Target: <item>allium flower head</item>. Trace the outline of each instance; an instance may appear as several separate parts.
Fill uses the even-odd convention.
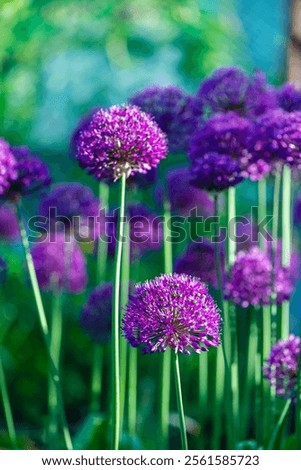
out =
[[[17,219],[15,214],[9,206],[5,205],[0,205],[0,240],[12,241],[17,239],[19,236],[19,228]]]
[[[136,285],[135,295],[131,296],[122,323],[123,334],[132,346],[144,345],[144,352],[148,353],[157,352],[162,352],[169,348],[189,355],[192,350],[196,352],[207,351],[210,346],[217,347],[220,343],[220,332],[221,320],[219,311],[206,286],[199,279],[183,274],[163,275],[145,283]]]
[[[100,109],[93,113],[79,132],[76,142],[76,153],[80,165],[99,180],[110,182],[119,178],[125,173],[128,177],[137,173],[144,173],[157,166],[161,159],[165,158],[167,151],[167,142],[164,134],[150,116],[145,113],[135,106],[113,106],[107,109]]]
[[[297,386],[298,364],[301,352],[301,338],[291,334],[287,340],[282,339],[272,346],[269,358],[267,359],[263,369],[264,376],[269,382],[271,387],[275,387],[276,393],[280,398],[289,399],[289,398],[296,399]]]
[[[221,112],[234,111],[238,114],[253,117],[257,116],[272,108],[276,108],[276,100],[274,91],[266,82],[264,74],[259,71],[255,72],[253,76],[248,76],[245,72],[238,68],[234,67],[224,67],[214,71],[212,75],[204,80],[201,84],[197,94],[197,100],[201,109],[205,115],[210,116],[213,114]]]
[[[200,278],[204,282],[209,284],[216,288],[218,287],[217,283],[215,266],[214,251],[214,244],[208,240],[204,239],[189,244],[185,253],[176,259],[175,266],[175,272],[182,273]],[[220,251],[222,267],[224,265],[224,251],[222,247]]]
[[[49,221],[51,230],[65,228],[68,230],[72,230],[75,235],[87,239],[95,241],[104,230],[105,219],[105,214],[100,211],[100,203],[93,193],[90,188],[79,183],[61,183],[54,187],[41,201],[39,211],[40,215],[46,217]]]
[[[301,89],[296,87],[293,83],[286,83],[276,90],[276,93],[279,107],[288,112],[301,111]]]
[[[7,273],[7,264],[5,260],[1,257],[0,258],[0,285],[5,282]]]
[[[42,290],[48,291],[56,288],[63,289],[68,292],[75,293],[79,293],[85,288],[87,281],[86,260],[81,250],[74,240],[68,242],[64,240],[64,235],[56,233],[54,241],[47,240],[40,243],[36,243],[32,248],[32,254],[39,284]]]
[[[272,264],[270,258],[257,247],[253,247],[247,252],[239,252],[236,257],[231,273],[230,278],[226,284],[225,289],[225,295],[235,303],[240,305],[245,308],[251,305],[255,306],[260,305],[266,305],[270,303],[272,292]],[[276,266],[275,271],[274,289],[277,296],[277,303],[281,303],[284,300],[288,300],[293,290],[293,286],[287,271]]]
[[[0,196],[6,193],[11,183],[17,178],[16,165],[16,161],[14,156],[8,143],[4,139],[0,138]]]
[[[198,117],[194,103],[194,99],[179,88],[174,86],[161,87],[159,86],[151,86],[135,94],[130,100],[131,103],[137,106],[147,113],[153,116],[158,125],[167,136],[170,152],[181,152],[187,150],[190,138],[195,129],[198,121]]]
[[[288,113],[280,109],[277,109],[266,113],[257,120],[250,146],[251,152],[253,154],[252,161],[263,160],[272,165],[286,163],[297,168],[301,168],[301,111]]]
[[[214,152],[206,153],[203,157],[193,161],[191,169],[191,183],[200,189],[211,191],[222,191],[238,184],[244,179],[241,175],[241,171],[238,162],[228,155],[225,155]]]
[[[85,305],[83,306],[80,318],[80,323],[82,327],[95,343],[100,343],[108,342],[111,337],[112,300],[112,294],[113,290],[112,283],[105,283],[96,287],[91,293]]]
[[[9,196],[30,194],[46,187],[51,183],[51,179],[48,167],[46,165],[38,156],[32,154],[28,148],[24,146],[18,147],[10,147],[17,163],[17,179],[10,185],[9,192]]]

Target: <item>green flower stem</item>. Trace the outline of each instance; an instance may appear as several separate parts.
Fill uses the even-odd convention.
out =
[[[51,353],[51,343],[49,330],[38,282],[28,240],[24,222],[22,217],[20,205],[16,206],[18,218],[21,238],[25,254],[29,275],[37,308],[39,320],[43,335],[50,366],[50,372],[56,391],[57,398],[58,414],[60,418],[66,447],[69,451],[73,449],[72,442],[69,430],[65,413],[60,377],[56,365],[55,361]]]
[[[261,373],[261,383],[262,405],[262,417],[261,421],[263,430],[262,431],[263,440],[265,441],[268,437],[270,433],[271,413],[271,388],[268,382],[264,377],[262,368],[265,360],[267,359],[270,353],[271,345],[271,320],[270,307],[267,305],[263,306],[259,312],[261,328],[260,329],[260,351],[261,361],[260,365]]]
[[[266,218],[267,212],[267,183],[266,179],[262,179],[258,181],[258,221],[260,222]],[[259,233],[258,236],[258,240],[260,249],[264,252],[266,252],[267,248],[267,241],[261,233]]]
[[[221,438],[223,426],[223,405],[225,397],[225,362],[222,348],[217,348],[216,355],[215,385],[215,401],[213,413],[214,413],[214,420],[213,418],[214,425],[212,439],[212,448],[215,450],[221,450]],[[201,356],[205,356],[205,354],[201,354]]]
[[[277,440],[278,439],[283,427],[284,421],[288,413],[292,400],[290,399],[288,400],[287,400],[282,412],[277,422],[268,445],[268,449],[266,450],[274,450],[275,445]]]
[[[185,419],[183,403],[182,394],[181,383],[179,363],[179,357],[177,352],[174,352],[173,355],[174,371],[177,402],[179,418],[180,429],[182,446],[182,450],[188,450],[187,436]]]
[[[274,185],[273,204],[273,212],[272,235],[272,262],[271,285],[271,345],[272,345],[276,342],[277,338],[278,329],[277,320],[277,295],[275,289],[275,266],[277,247],[278,236],[279,226],[279,216],[280,200],[281,178],[281,173],[278,168],[275,175]]]
[[[200,410],[203,416],[207,415],[208,401],[208,355],[209,354],[205,353],[203,354],[199,354],[199,404]]]
[[[137,411],[137,352],[138,352],[136,348],[131,347],[129,350],[129,380],[128,385],[129,389],[128,412],[128,427],[129,435],[134,436],[136,435]]]
[[[168,450],[169,430],[169,420],[170,398],[170,386],[171,364],[171,353],[169,349],[167,349],[162,356],[161,373],[161,380],[160,401],[159,399],[160,407],[160,444],[163,450]],[[164,223],[163,227],[164,271],[167,275],[173,272],[173,265],[172,242],[169,224],[171,215],[169,201],[165,198],[164,205]]]
[[[126,174],[124,173],[121,178],[120,207],[118,227],[118,234],[115,259],[115,268],[113,302],[112,331],[112,450],[118,450],[120,438],[120,424],[121,413],[120,390],[120,296],[120,291],[122,283],[121,277],[122,271],[122,257],[124,238],[124,230],[126,183]]]
[[[91,403],[90,408],[91,412],[100,412],[100,400],[102,388],[103,351],[103,345],[99,344],[93,344],[93,356],[92,369],[91,392]]]
[[[129,293],[130,271],[130,236],[129,229],[130,231],[129,223],[127,221],[124,228],[124,235],[125,239],[124,243],[122,259],[122,278],[120,306],[121,306],[120,310],[121,312],[125,309],[128,302]],[[121,408],[121,416],[120,421],[121,425],[121,432],[123,427],[125,404],[126,396],[126,387],[127,369],[128,365],[127,362],[128,346],[127,342],[123,336],[120,343],[120,378]]]
[[[97,266],[96,281],[98,285],[101,281],[105,281],[106,277],[107,262],[108,244],[106,240],[99,239],[97,246]],[[107,215],[109,206],[109,186],[101,181],[99,184],[99,198],[100,208],[105,211],[105,215]]]
[[[283,168],[282,191],[282,266],[286,268],[290,266],[291,255],[292,233],[291,201],[292,191],[292,186],[291,169],[285,164]],[[288,338],[290,329],[289,328],[289,319],[290,301],[283,301],[281,307],[281,329],[280,338]]]
[[[17,444],[17,440],[15,427],[9,396],[5,375],[4,369],[2,361],[2,352],[0,348],[0,388],[2,399],[4,411],[5,418],[9,436],[11,443],[12,447],[16,450],[18,448]]]
[[[58,372],[60,375],[60,359],[62,335],[62,292],[54,288],[52,294],[52,312],[51,321],[50,344],[50,352]],[[48,431],[50,439],[58,435],[59,425],[59,421],[57,396],[55,387],[50,375],[49,380],[49,395],[48,399],[49,413],[49,426]]]
[[[242,402],[241,420],[240,433],[240,439],[246,439],[248,436],[250,412],[251,395],[253,390],[254,384],[254,379],[255,365],[254,358],[256,354],[256,335],[257,333],[255,329],[254,321],[252,309],[248,309],[246,312],[247,320],[244,330],[244,335],[248,339],[245,352],[246,356],[244,363],[246,367],[242,386],[244,390],[241,398]]]

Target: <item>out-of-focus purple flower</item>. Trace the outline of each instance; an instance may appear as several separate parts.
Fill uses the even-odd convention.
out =
[[[288,112],[301,111],[301,89],[296,87],[293,83],[286,83],[280,87],[276,90],[276,94],[278,102],[279,107]]]
[[[211,152],[206,154],[202,157],[193,161],[191,169],[191,183],[200,189],[210,191],[222,191],[238,184],[244,179],[241,175],[241,171],[238,162],[228,155],[218,154],[220,153]]]
[[[218,287],[216,275],[214,255],[214,244],[208,240],[204,239],[190,243],[187,248],[187,252],[176,259],[175,266],[175,273],[183,273],[200,278],[204,282],[209,284],[216,288]],[[220,252],[222,268],[224,269],[224,251],[223,247],[220,247]]]
[[[128,219],[130,226],[130,254],[132,260],[138,258],[147,251],[160,249],[163,237],[161,220],[144,205],[139,203],[135,204],[129,204],[127,209]],[[110,254],[113,255],[115,251],[116,243],[118,212],[114,211],[113,221],[108,224],[108,234],[109,242],[108,249]]]
[[[207,351],[209,347],[217,347],[220,343],[220,332],[221,322],[220,313],[214,301],[208,292],[207,286],[198,279],[184,274],[172,274],[161,276],[141,284],[137,284],[135,294],[131,297],[122,321],[123,334],[133,347],[144,345],[144,353],[162,352],[169,348],[189,355],[192,351],[198,352]]]
[[[235,226],[236,244],[236,248],[237,252],[242,251],[248,251],[252,247],[258,244],[258,227],[257,223],[252,219],[254,218],[244,216],[238,219]]]
[[[39,284],[41,289],[47,291],[58,288],[73,293],[79,293],[86,287],[87,279],[86,260],[81,250],[74,240],[68,241],[64,241],[64,235],[56,233],[54,242],[49,240],[34,244],[32,248],[32,254]]]
[[[7,264],[5,260],[1,257],[0,258],[0,285],[4,283],[6,279],[7,273]]]
[[[80,166],[85,169],[97,179],[110,182],[119,178],[125,173],[129,177],[137,173],[146,173],[152,168],[157,166],[161,160],[166,157],[167,149],[166,137],[152,118],[135,106],[113,106],[107,109],[100,109],[93,113],[78,133],[76,140],[76,153]]]
[[[202,191],[191,184],[191,177],[189,169],[186,167],[180,167],[169,171],[167,174],[167,189],[172,212],[178,215],[185,216],[189,215],[192,209],[197,208],[199,216],[207,217],[213,214],[214,206],[212,198],[209,197],[206,191]],[[159,200],[162,200],[161,194],[162,190],[160,188],[156,191],[156,195]]]
[[[251,305],[255,306],[260,305],[266,305],[270,303],[272,292],[272,264],[270,258],[257,247],[253,247],[247,252],[239,252],[236,257],[229,279],[226,284],[225,289],[225,296],[229,299],[245,308]],[[277,303],[288,300],[293,290],[293,286],[289,276],[285,269],[275,267],[274,280],[274,287],[277,298]]]
[[[49,170],[45,163],[37,156],[31,153],[31,152],[26,146],[22,146],[18,147],[10,147],[17,163],[16,170],[17,168],[17,178],[11,184],[8,190],[8,198],[13,198],[19,195],[27,195],[42,189],[50,185],[51,181]]]
[[[271,387],[275,387],[276,395],[280,397],[280,398],[296,400],[298,368],[298,364],[301,352],[301,338],[291,334],[287,340],[283,339],[279,340],[276,344],[273,345],[269,356],[263,368],[264,377],[268,380]]]
[[[102,109],[100,107],[96,107],[91,109],[88,113],[81,117],[81,118],[71,137],[70,146],[70,153],[72,158],[76,158],[77,148],[78,142],[80,138],[80,134],[82,130],[84,130],[91,120],[95,112],[99,111]]]
[[[77,241],[82,241],[83,239],[95,241],[105,229],[105,214],[101,211],[100,202],[95,196],[90,188],[79,183],[61,183],[54,187],[41,201],[39,211],[40,215],[48,219],[51,231],[66,229],[73,232]]]
[[[197,101],[205,116],[210,116],[215,113],[231,111],[235,111],[238,114],[254,118],[270,109],[275,108],[277,102],[274,90],[266,82],[265,76],[261,71],[256,71],[253,76],[248,76],[245,72],[238,68],[234,67],[223,67],[214,71],[212,75],[204,80],[201,84],[197,94]]]
[[[19,231],[18,222],[15,214],[9,206],[5,205],[0,205],[0,240],[12,241],[16,240],[19,236]]]
[[[252,138],[250,142],[250,150],[252,154],[252,158],[249,164],[253,164],[259,161],[264,161],[272,166],[285,163],[296,168],[301,168],[301,112],[293,112],[289,113],[279,109],[270,111],[257,119]]]
[[[98,286],[91,292],[85,305],[83,306],[80,318],[80,323],[85,332],[89,335],[94,342],[99,343],[104,343],[109,341],[111,337],[112,299],[112,294],[113,290],[112,283],[103,283]]]
[[[0,138],[0,196],[6,193],[9,188],[11,183],[17,178],[16,161],[14,156],[8,143],[4,139]]]
[[[130,100],[131,103],[137,106],[147,113],[153,116],[158,125],[167,136],[169,148],[170,152],[181,152],[187,150],[191,136],[197,126],[199,115],[196,111],[194,102],[194,98],[187,94],[179,88],[174,86],[161,87],[159,86],[152,86],[135,94]]]

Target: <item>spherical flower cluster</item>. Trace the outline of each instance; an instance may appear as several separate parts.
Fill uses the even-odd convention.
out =
[[[159,87],[161,86],[152,86],[135,94],[130,100],[131,103],[137,106],[147,113],[153,116],[158,125],[167,136],[169,148],[170,152],[181,152],[187,150],[191,136],[195,129],[198,123],[199,115],[196,111],[195,102],[194,98],[187,94],[181,89],[175,86]]]
[[[8,143],[4,139],[0,138],[0,196],[6,193],[9,188],[11,183],[17,178],[16,165],[16,161],[14,156]]]
[[[287,83],[282,86],[276,90],[276,94],[278,102],[279,107],[288,112],[301,111],[301,89],[296,88],[295,84]]]
[[[127,218],[130,226],[130,230],[129,234],[130,238],[130,250],[131,260],[137,259],[144,253],[150,250],[156,250],[161,248],[163,236],[161,219],[154,214],[143,204],[138,203],[136,204],[129,204],[127,210]],[[113,223],[108,223],[108,239],[109,243],[108,247],[110,255],[113,255],[115,251],[116,243],[118,213],[114,210]]]
[[[247,252],[239,252],[237,256],[231,272],[230,278],[227,282],[225,288],[225,296],[229,299],[245,308],[251,305],[255,306],[260,305],[265,305],[270,304],[272,292],[272,264],[270,258],[257,247],[253,247]],[[286,270],[276,267],[274,275],[274,288],[277,299],[277,303],[281,303],[284,300],[288,300],[293,290],[293,286]]]
[[[32,255],[40,288],[46,291],[59,288],[71,293],[79,293],[86,287],[87,279],[86,260],[81,250],[74,240],[68,241],[64,241],[64,234],[55,234],[55,241],[47,240],[32,246]]]
[[[9,186],[9,197],[13,197],[17,195],[23,195],[30,194],[46,187],[51,183],[51,180],[49,170],[45,163],[38,157],[32,154],[28,148],[24,146],[18,147],[10,147],[17,163],[17,179]]]
[[[124,174],[128,177],[137,173],[144,173],[157,166],[161,159],[165,158],[167,151],[167,144],[165,136],[158,126],[151,117],[135,106],[113,106],[107,109],[96,110],[79,131],[76,140],[76,154],[80,165],[99,180],[110,182],[119,178]]]
[[[301,112],[293,112],[289,113],[279,109],[268,112],[259,118],[258,118],[250,144],[250,149],[253,156],[250,163],[257,162],[257,160],[263,160],[271,165],[281,164],[285,163],[297,168],[301,168]]]
[[[9,206],[5,205],[0,205],[0,240],[12,241],[16,240],[19,236],[19,228],[17,219],[15,214]]]
[[[7,264],[5,260],[1,257],[0,258],[0,285],[4,283],[6,279],[7,273]]]
[[[144,345],[144,353],[163,352],[168,348],[188,355],[192,351],[198,352],[207,351],[210,346],[217,347],[220,343],[220,334],[221,320],[219,311],[206,286],[199,279],[183,274],[160,275],[161,276],[136,286],[135,294],[131,296],[122,323],[123,334],[132,346]]]
[[[215,113],[221,112],[234,111],[239,114],[251,117],[255,117],[276,106],[276,99],[274,91],[266,82],[263,72],[257,72],[251,77],[237,67],[226,67],[215,70],[212,75],[204,80],[201,84],[197,94],[197,100],[201,109],[205,115],[210,116]]]
[[[40,215],[48,219],[50,231],[66,229],[72,231],[75,237],[78,241],[89,240],[95,241],[104,230],[105,219],[105,215],[100,209],[100,202],[94,195],[90,188],[79,183],[61,183],[54,187],[41,201],[39,211]]]
[[[89,335],[94,342],[99,343],[104,343],[109,341],[111,337],[112,299],[112,294],[113,290],[112,283],[105,283],[96,287],[91,293],[85,305],[83,306],[80,318],[80,323],[85,332]]]
[[[269,358],[267,359],[263,369],[264,377],[268,380],[271,387],[275,387],[276,394],[281,398],[288,399],[296,399],[297,386],[298,364],[301,352],[301,338],[291,334],[287,340],[282,339],[272,346]]]
[[[214,244],[208,240],[204,239],[189,244],[185,253],[179,257],[177,259],[175,263],[175,273],[183,273],[200,278],[203,282],[207,283],[216,288],[218,287],[216,275],[214,253]],[[221,264],[224,269],[224,251],[223,247],[220,247]]]
[[[215,152],[211,152],[206,154],[201,158],[194,161],[191,170],[191,183],[200,189],[211,191],[222,191],[238,184],[243,180],[239,164],[237,161],[228,155],[220,154]]]

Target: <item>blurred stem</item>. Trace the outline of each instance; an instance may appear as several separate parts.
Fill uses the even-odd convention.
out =
[[[121,274],[122,276],[122,257],[124,237],[125,200],[126,190],[126,175],[124,172],[121,178],[120,201],[120,207],[118,225],[118,231],[115,260],[114,290],[113,299],[112,326],[112,450],[118,450],[120,438],[120,420],[121,416],[120,401],[120,291],[122,283]]]
[[[265,178],[264,178],[258,181],[258,221],[259,223],[265,219],[267,215],[267,182]],[[260,249],[264,252],[268,251],[267,250],[267,241],[261,233],[259,233],[258,236],[258,241]]]
[[[37,308],[40,325],[42,331],[50,365],[50,373],[56,390],[58,410],[60,417],[66,447],[69,451],[73,449],[72,442],[66,418],[63,399],[60,377],[53,357],[51,351],[51,344],[49,330],[46,317],[39,286],[28,240],[24,222],[22,217],[20,204],[17,204],[16,207],[22,243],[24,250],[30,279]]]
[[[96,278],[97,286],[101,281],[104,282],[106,278],[107,260],[108,248],[108,244],[106,240],[101,240],[99,237],[97,247],[97,269]],[[108,211],[109,205],[109,186],[101,181],[99,184],[99,207],[105,211],[105,217]]]
[[[51,322],[50,345],[50,352],[58,372],[60,375],[60,358],[62,335],[62,292],[57,289],[53,289],[52,294],[52,311]],[[49,425],[48,432],[50,437],[57,436],[59,427],[58,403],[56,391],[54,384],[50,375],[49,380],[49,394],[48,398],[49,414]]]
[[[4,369],[2,361],[2,351],[0,347],[0,388],[1,392],[4,411],[5,418],[9,436],[13,449],[17,450],[17,440],[16,433],[13,416],[7,386]]]
[[[129,350],[129,395],[128,406],[128,425],[129,435],[134,436],[136,435],[137,409],[137,352],[138,352],[136,348],[131,347]]]
[[[272,262],[271,283],[271,345],[275,344],[277,337],[277,295],[275,289],[275,275],[276,269],[275,265],[276,261],[277,246],[279,225],[279,205],[280,199],[281,177],[281,173],[279,168],[278,168],[275,175],[274,183],[273,206],[273,212],[272,235],[272,249],[271,258]]]
[[[263,428],[262,436],[265,441],[270,434],[271,414],[271,388],[268,382],[264,377],[262,368],[265,360],[267,359],[270,353],[271,345],[271,322],[270,307],[267,305],[262,307],[259,313],[261,317],[261,322],[260,320],[261,328],[260,342],[261,362],[261,382],[262,404],[262,417],[261,421]]]
[[[274,450],[274,447],[277,440],[282,430],[283,425],[291,404],[293,400],[289,399],[286,403],[280,416],[277,422],[270,440],[268,446],[267,450]]]
[[[163,450],[168,450],[169,430],[169,419],[170,397],[170,386],[171,364],[171,351],[167,349],[162,356],[161,374],[160,415],[160,443]],[[169,201],[165,197],[164,204],[164,214],[163,237],[164,261],[164,270],[165,274],[171,274],[173,271],[173,264],[172,243],[170,229],[169,225],[171,216]]]
[[[175,383],[177,402],[179,418],[180,429],[182,446],[182,450],[188,450],[187,436],[186,429],[185,417],[183,403],[182,395],[181,382],[179,364],[179,357],[177,352],[175,351],[173,354],[174,369]]]
[[[285,164],[283,168],[282,191],[282,266],[286,268],[290,267],[291,253],[292,235],[291,204],[292,186],[291,169]],[[287,299],[286,301],[282,302],[281,309],[281,327],[280,338],[288,338],[289,334],[289,317],[290,303]]]
[[[236,188],[231,186],[228,190],[228,225],[227,230],[228,228],[228,267],[231,268],[234,263],[236,254],[236,242],[235,238],[236,234],[232,233],[232,227],[235,227],[234,223],[236,216]]]
[[[92,369],[91,392],[91,407],[90,405],[91,412],[100,412],[100,400],[102,388],[102,377],[103,355],[103,346],[100,344],[93,344],[93,356]]]
[[[221,450],[221,436],[223,427],[222,416],[223,412],[222,407],[225,396],[224,392],[225,386],[225,362],[223,354],[222,348],[217,348],[215,378],[215,404],[213,412],[214,414],[214,420],[213,418],[214,425],[212,439],[213,446],[211,447],[215,450]]]

